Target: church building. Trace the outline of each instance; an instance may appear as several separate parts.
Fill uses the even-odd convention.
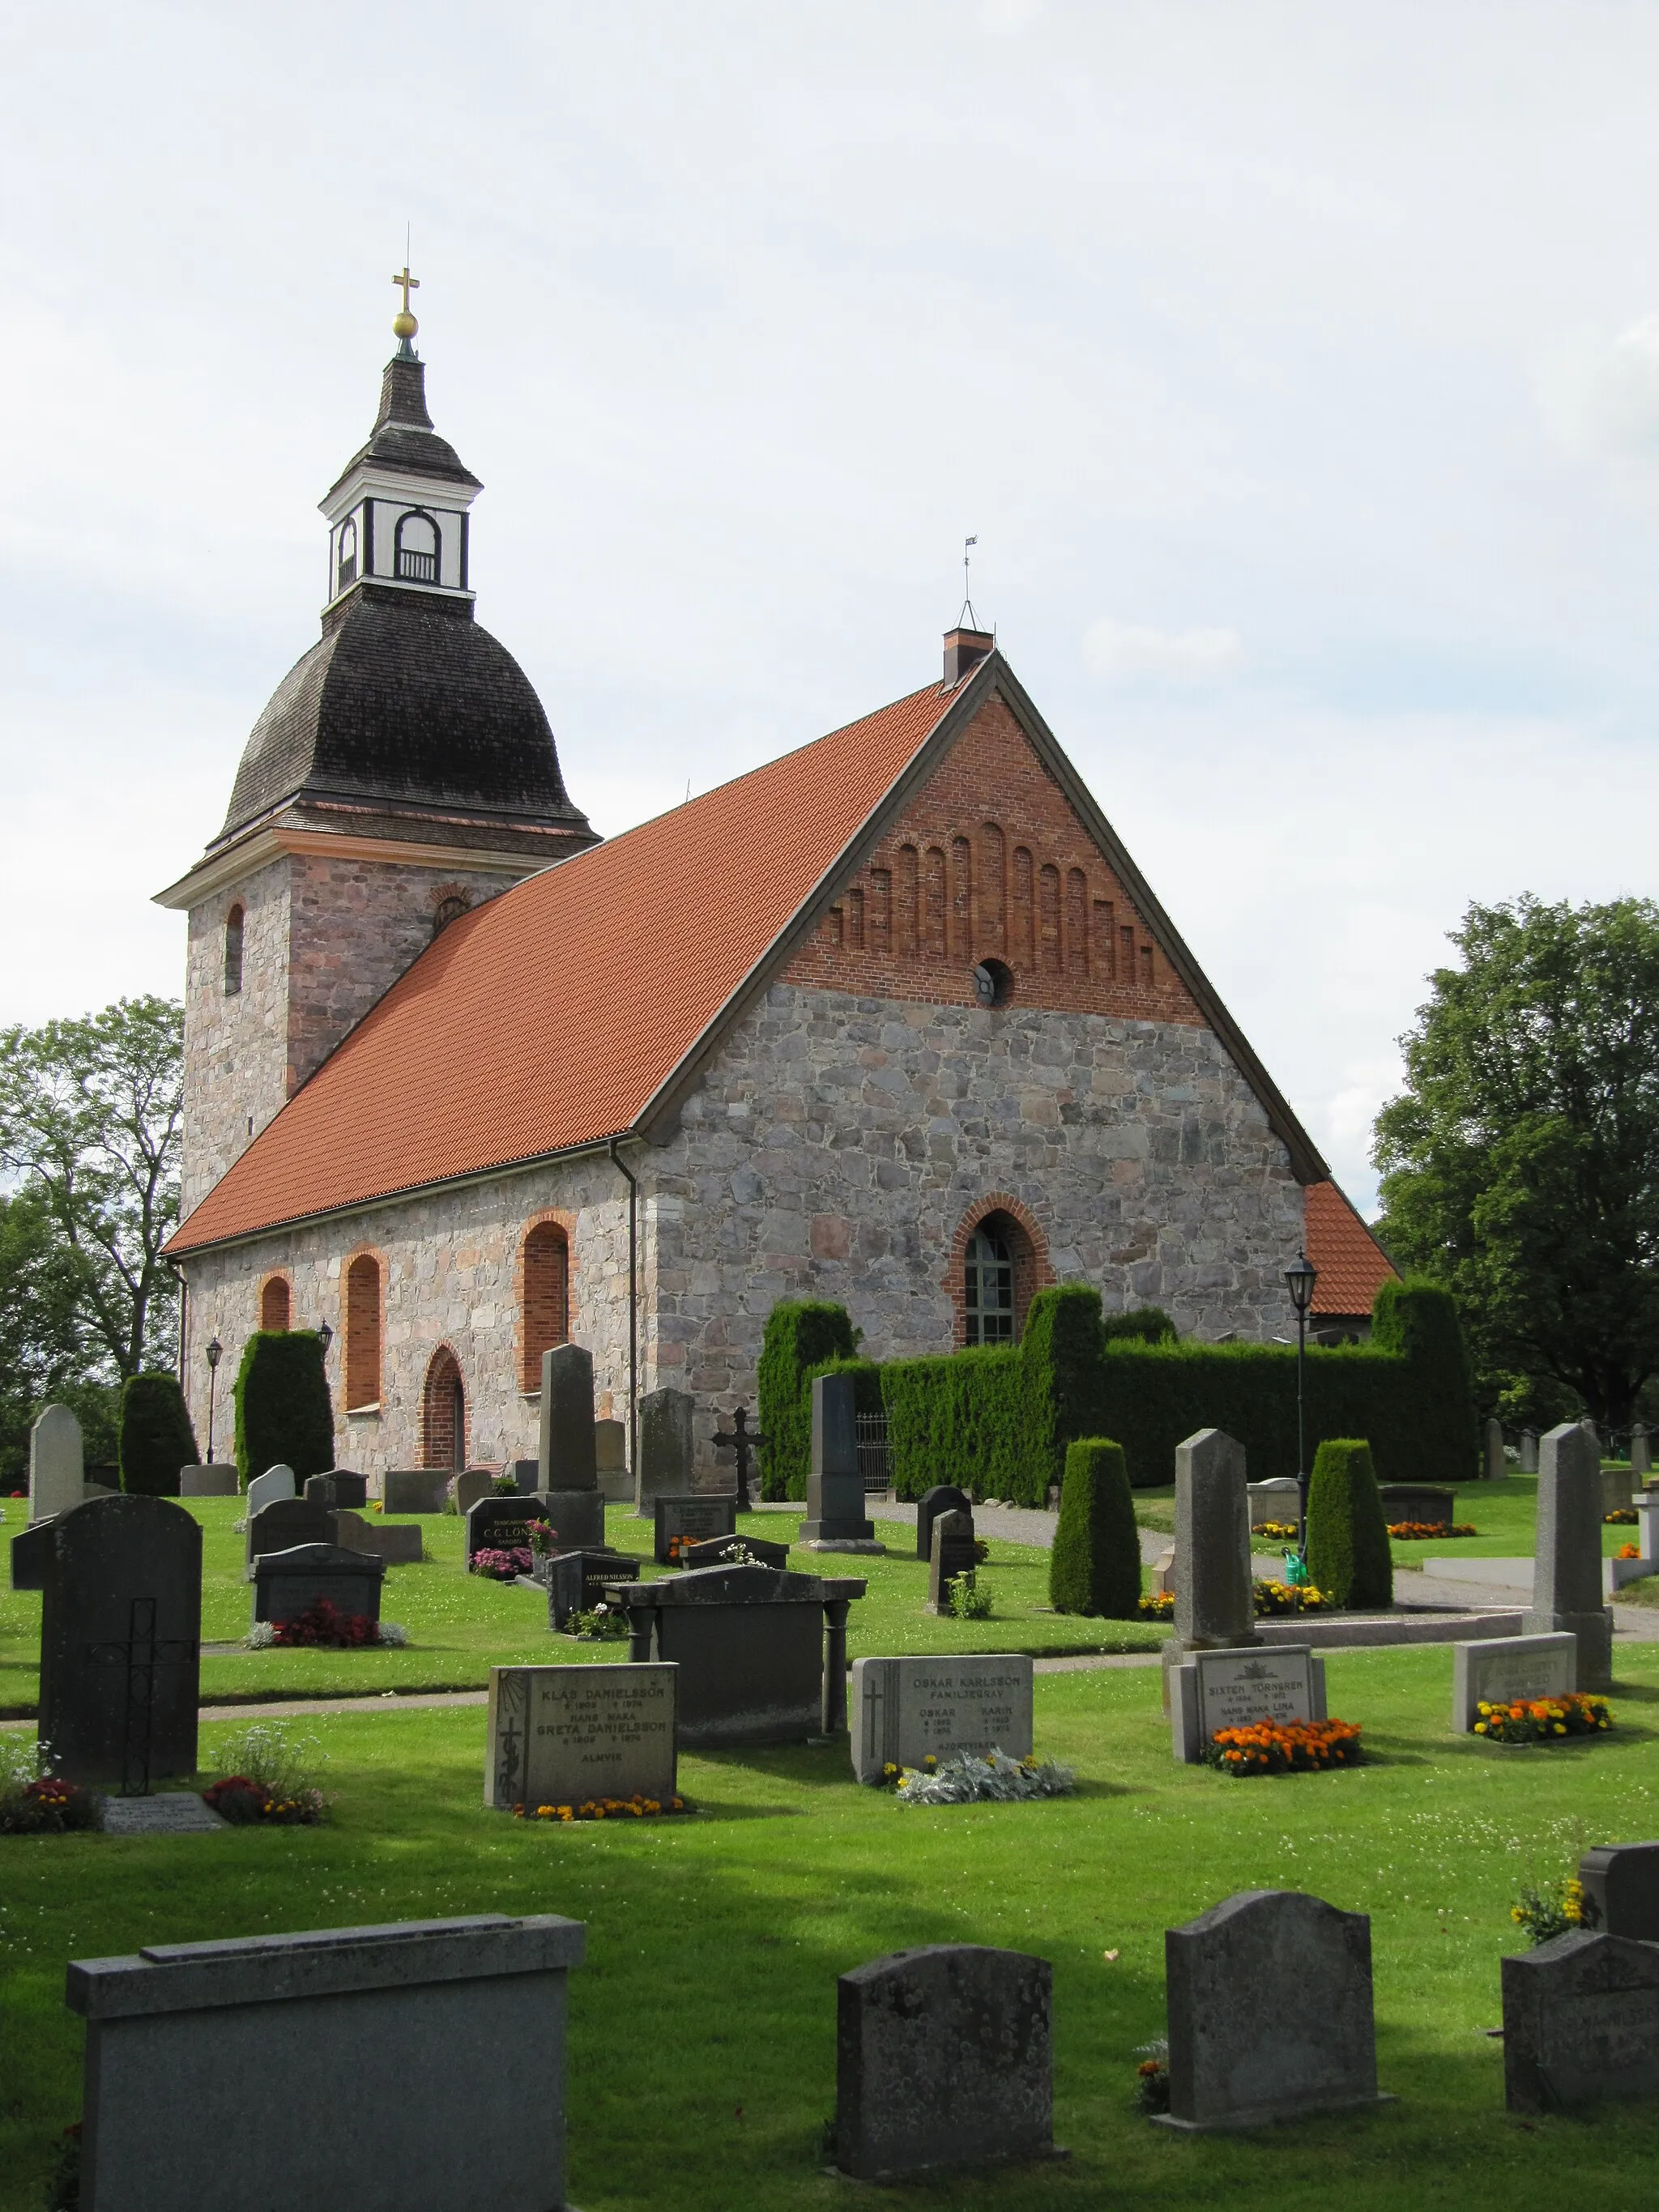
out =
[[[364,1471],[496,1462],[535,1453],[541,1355],[567,1337],[587,1346],[614,1413],[665,1383],[694,1394],[702,1453],[719,1418],[754,1400],[762,1330],[778,1298],[814,1297],[843,1303],[874,1357],[907,1356],[1017,1338],[1033,1291],[1055,1280],[1097,1285],[1109,1310],[1155,1303],[1201,1338],[1294,1334],[1283,1271],[1305,1242],[1331,1291],[1314,1310],[1361,1325],[1388,1264],[989,634],[959,627],[911,693],[624,834],[601,842],[569,795],[544,707],[513,657],[475,620],[470,519],[480,484],[434,428],[406,307],[372,433],[325,499],[329,573],[321,636],[281,684],[244,747],[222,831],[160,902],[188,913],[183,1218],[167,1249],[185,1284],[181,1364],[194,1419],[205,1435],[210,1340],[234,1367],[252,1330],[327,1326],[339,1465]]]

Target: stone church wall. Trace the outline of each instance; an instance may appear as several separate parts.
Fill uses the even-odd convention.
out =
[[[200,902],[190,911],[186,971],[181,1212],[187,1216],[288,1098],[286,1036],[289,935],[289,862],[285,856],[260,867],[236,885]],[[225,934],[231,910],[243,908],[242,979],[240,992],[225,990]]]

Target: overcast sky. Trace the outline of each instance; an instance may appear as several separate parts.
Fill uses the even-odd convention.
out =
[[[6,8],[0,70],[0,718],[9,880],[0,1020],[36,1019],[182,983],[184,919],[149,904],[219,827],[240,747],[265,698],[317,634],[326,541],[315,504],[372,421],[408,222],[434,417],[486,486],[472,525],[479,617],[525,664],[550,711],[572,795],[611,833],[927,681],[960,600],[962,538],[976,533],[974,602],[1343,1182],[1368,1204],[1370,1117],[1398,1080],[1395,1042],[1469,901],[1650,893],[1659,831],[1659,9],[1623,5],[1111,5],[1015,0],[686,5],[117,7]]]

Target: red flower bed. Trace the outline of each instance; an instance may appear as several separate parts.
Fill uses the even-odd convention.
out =
[[[365,1615],[343,1613],[330,1599],[324,1597],[301,1614],[272,1623],[274,1642],[278,1647],[317,1646],[337,1649],[355,1648],[380,1643],[378,1623]]]
[[[1473,1537],[1480,1534],[1475,1525],[1432,1522],[1402,1522],[1389,1525],[1389,1536],[1397,1540],[1443,1540],[1454,1538]]]
[[[225,1778],[202,1792],[204,1802],[231,1824],[316,1825],[323,1816],[324,1802],[319,1790],[302,1788],[292,1798],[276,1799],[250,1778],[240,1775]]]

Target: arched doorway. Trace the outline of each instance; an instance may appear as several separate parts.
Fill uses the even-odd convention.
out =
[[[427,1370],[422,1406],[423,1466],[461,1471],[466,1465],[466,1429],[465,1388],[459,1363],[447,1345],[435,1351]]]

